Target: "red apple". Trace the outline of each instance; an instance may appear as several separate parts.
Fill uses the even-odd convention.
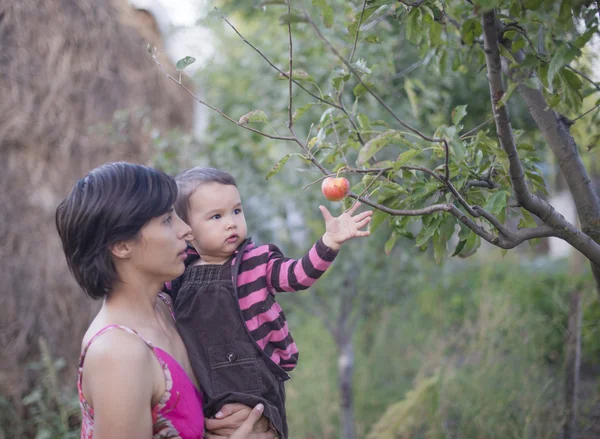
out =
[[[345,178],[341,177],[336,178],[328,177],[323,180],[321,188],[322,192],[326,199],[330,201],[340,201],[345,198],[348,193],[350,189],[350,185],[349,181]]]

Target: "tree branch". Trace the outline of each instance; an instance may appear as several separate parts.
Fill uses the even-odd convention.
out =
[[[412,2],[411,2],[404,0],[398,0],[399,2],[407,6],[412,7],[418,7],[422,5],[426,0],[419,0]]]
[[[286,78],[292,76],[278,68],[273,62],[256,47],[251,43],[238,31],[236,27],[231,24],[221,13],[218,8],[215,8],[219,13],[221,17],[232,29],[242,40],[245,43],[255,51],[274,69]],[[312,97],[325,104],[329,105],[338,109],[343,110],[343,108],[336,104],[332,102],[326,100],[316,95],[310,91],[301,83],[293,79],[292,80],[295,84]]]
[[[549,204],[529,191],[513,137],[507,106],[497,106],[505,91],[502,81],[501,63],[495,12],[491,10],[483,14],[482,23],[484,38],[485,55],[493,109],[499,141],[509,160],[509,172],[516,198],[519,204],[540,218],[545,225],[553,228],[556,236],[562,238],[582,253],[591,261],[600,267],[600,245],[591,238],[569,222]],[[556,156],[574,197],[579,215],[585,230],[586,224],[591,232],[593,222],[585,222],[584,219],[595,221],[600,217],[600,204],[585,170],[575,144],[567,128],[553,110],[545,111],[547,105],[540,91],[519,84],[519,91],[526,101],[530,112]],[[593,231],[600,239],[599,225]]]
[[[289,114],[288,127],[291,131],[293,127],[292,101],[293,99],[292,81],[293,75],[293,42],[292,37],[291,22],[288,22],[289,51],[289,74],[288,78],[289,86]],[[287,1],[288,14],[292,15],[291,14],[291,0]]]
[[[296,137],[288,137],[271,135],[261,131],[246,126],[240,123],[218,109],[203,101],[190,90],[180,81],[168,73],[158,59],[158,54],[152,55],[152,59],[166,76],[166,77],[174,82],[182,88],[192,97],[198,102],[203,105],[216,112],[229,121],[244,129],[248,130],[268,138],[276,140],[293,141],[297,141]]]
[[[366,7],[367,1],[368,0],[363,0],[363,3],[362,10],[360,15],[358,24],[353,45],[349,59],[350,64],[351,63],[355,53],[360,32],[360,27],[362,23],[363,15]]]
[[[600,84],[599,84],[595,82],[590,78],[584,74],[580,71],[574,68],[569,65],[564,66],[569,69],[583,78],[593,85],[596,90],[600,91]]]
[[[600,107],[600,103],[599,103],[593,107],[579,116],[571,120],[573,121],[570,122],[574,123],[578,120],[584,117],[588,114],[597,109]]]
[[[329,49],[338,59],[344,63],[349,70],[356,78],[360,84],[364,87],[366,91],[374,97],[378,102],[398,123],[424,140],[435,143],[439,143],[443,141],[443,139],[435,139],[427,136],[415,128],[409,125],[396,115],[394,111],[386,104],[384,100],[367,85],[362,79],[359,73],[339,52],[321,32],[317,25],[308,14],[305,14],[305,18],[315,30],[318,36],[326,45]]]

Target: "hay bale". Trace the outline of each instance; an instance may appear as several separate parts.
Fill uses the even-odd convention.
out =
[[[98,305],[86,299],[69,274],[55,229],[54,210],[73,184],[90,169],[105,162],[119,160],[148,163],[150,158],[151,129],[172,129],[178,127],[190,133],[192,122],[192,100],[166,79],[152,62],[145,48],[148,40],[158,47],[162,46],[156,23],[144,12],[137,12],[128,5],[127,0],[5,0],[0,3],[0,154],[2,166],[0,172],[0,286],[0,395],[9,395],[18,408],[23,395],[32,387],[36,376],[26,370],[25,365],[39,357],[38,338],[46,339],[53,357],[63,357],[69,366],[63,377],[64,383],[73,386],[81,338]]]

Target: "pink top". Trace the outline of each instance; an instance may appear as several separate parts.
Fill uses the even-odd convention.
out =
[[[115,328],[124,330],[137,336],[146,343],[155,354],[164,371],[165,381],[165,393],[159,402],[152,408],[153,430],[152,439],[202,439],[204,431],[204,423],[203,404],[201,395],[181,365],[167,352],[155,346],[134,330],[125,326],[115,325],[108,325],[96,333],[85,346],[80,356],[78,378],[78,392],[82,416],[82,424],[81,439],[92,439],[94,431],[94,412],[85,399],[82,390],[83,366],[86,352],[93,341],[108,330]]]

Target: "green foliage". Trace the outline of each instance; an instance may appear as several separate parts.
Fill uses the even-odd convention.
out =
[[[483,437],[493,439],[512,437],[554,438],[561,427],[564,349],[563,340],[567,319],[569,292],[575,281],[561,263],[491,259],[467,267],[463,264],[448,264],[442,269],[431,263],[422,262],[419,270],[402,276],[402,283],[410,282],[409,290],[396,305],[381,306],[359,325],[354,341],[356,355],[354,389],[356,421],[358,436],[405,438]],[[284,306],[293,323],[295,339],[301,350],[300,363],[287,387],[288,397],[288,415],[293,438],[316,437],[329,438],[338,437],[335,346],[322,323],[290,306]],[[586,286],[585,302],[595,302],[584,315],[582,363],[590,370],[596,367],[600,347],[596,341],[600,315],[591,280],[589,276],[583,279]],[[589,427],[589,408],[584,408],[580,417],[582,428]],[[582,374],[583,386],[597,386],[597,380]],[[581,407],[589,407],[595,400],[582,396]]]
[[[499,106],[510,105],[520,157],[531,190],[546,194],[547,176],[542,172],[548,154],[541,146],[543,140],[523,106],[512,98],[519,85],[541,89],[550,106],[573,118],[582,111],[584,100],[594,89],[568,66],[589,60],[588,46],[598,27],[596,6],[568,0],[560,2],[547,1],[489,0],[475,2],[427,0],[417,7],[398,2],[315,0],[292,6],[291,14],[283,2],[263,2],[260,15],[250,7],[223,6],[223,14],[247,20],[238,29],[267,58],[278,66],[288,66],[287,25],[291,25],[295,43],[293,78],[307,89],[293,88],[293,126],[300,140],[306,138],[304,154],[332,172],[357,170],[379,176],[376,181],[367,177],[352,182],[353,192],[367,191],[372,200],[389,209],[403,210],[420,209],[436,204],[453,203],[468,214],[446,186],[421,169],[426,168],[440,176],[445,174],[446,152],[440,139],[448,142],[449,181],[469,204],[483,207],[504,223],[515,217],[521,227],[532,227],[531,215],[515,205],[507,157],[496,138],[492,125],[471,131],[487,120],[492,123],[489,92],[485,77],[481,13],[494,7],[504,29],[499,50],[512,71],[504,94],[498,98]],[[277,73],[236,36],[217,27],[217,17],[209,15],[204,22],[234,49],[218,55],[201,74],[203,84],[209,85],[206,99],[229,114],[240,114],[239,108],[255,108],[258,103],[270,113],[271,129],[281,135],[287,132],[287,74]],[[388,253],[399,236],[419,236],[418,248],[433,247],[435,260],[442,261],[447,255],[469,257],[477,251],[481,240],[463,227],[458,246],[451,250],[447,244],[451,236],[436,228],[450,223],[422,221],[420,233],[413,234],[413,222],[385,219],[390,225],[386,249]],[[215,119],[211,128],[214,141],[238,150],[240,155],[262,153],[268,163],[253,162],[270,179],[282,168],[296,144],[274,144]],[[240,123],[266,122],[266,114],[260,111],[260,117],[241,116]],[[497,234],[487,221],[471,218],[487,231]],[[587,132],[588,144],[595,145],[599,137],[596,132]],[[438,141],[430,143],[406,123]],[[251,71],[229,78],[224,71]],[[312,165],[304,163],[301,168],[306,178]],[[280,83],[264,81],[265,76],[284,80]],[[471,181],[494,183],[490,186],[472,185]],[[286,26],[270,26],[278,21]],[[218,90],[230,91],[229,97]]]
[[[75,384],[63,389],[60,385],[60,374],[65,365],[65,360],[52,358],[50,351],[44,339],[39,339],[40,357],[39,361],[29,363],[26,367],[26,373],[39,377],[37,383],[21,402],[25,413],[16,413],[10,399],[0,395],[0,437],[12,438],[29,437],[37,439],[74,439],[80,437],[80,416],[79,403]]]

